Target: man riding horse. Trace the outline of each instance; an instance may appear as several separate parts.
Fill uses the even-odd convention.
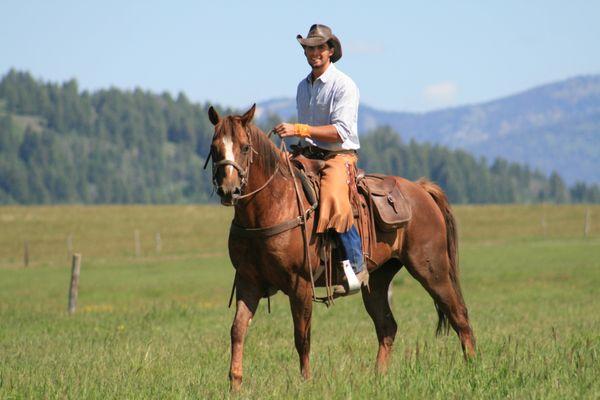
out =
[[[360,147],[357,126],[359,98],[359,91],[352,79],[335,67],[334,63],[342,57],[342,48],[339,40],[326,25],[316,24],[312,25],[306,38],[298,34],[297,39],[303,48],[307,61],[311,68],[311,73],[299,83],[296,96],[298,119],[297,124],[281,123],[273,129],[282,138],[297,137],[301,139],[299,153],[309,158],[322,159],[325,163],[320,173],[321,177],[319,212],[319,220],[316,232],[320,235],[336,232],[337,244],[342,256],[342,266],[346,275],[348,290],[343,286],[336,286],[333,291],[338,295],[356,293],[361,285],[367,285],[369,276],[364,260],[360,236],[355,225],[350,199],[351,170],[355,168],[357,160],[357,151]]]
[[[300,192],[298,185],[305,182],[292,165],[287,153],[277,148],[267,135],[252,123],[256,107],[252,107],[242,115],[220,116],[212,106],[207,112],[215,130],[206,163],[212,157],[213,183],[222,203],[235,208],[228,241],[230,259],[236,271],[234,281],[236,310],[231,329],[231,360],[229,375],[232,390],[238,390],[242,384],[244,340],[261,298],[279,289],[288,296],[294,327],[294,342],[298,354],[301,374],[306,379],[310,378],[310,351],[312,315],[315,287],[330,287],[331,275],[325,271],[315,285],[314,274],[319,268],[320,251],[317,239],[334,230],[345,257],[346,294],[368,282],[361,290],[364,305],[374,324],[379,344],[376,361],[377,372],[386,372],[398,326],[391,310],[387,295],[393,276],[404,267],[432,297],[438,316],[437,332],[442,333],[452,326],[459,337],[465,358],[475,357],[475,340],[459,281],[457,229],[455,219],[446,195],[440,187],[425,179],[413,182],[400,177],[367,175],[360,181],[367,187],[362,193],[370,214],[379,216],[378,223],[369,223],[373,230],[359,230],[369,240],[368,257],[371,274],[367,274],[357,228],[353,226],[353,214],[349,199],[350,184],[359,146],[357,131],[358,91],[351,79],[336,69],[332,63],[341,58],[340,42],[325,25],[313,25],[306,39],[298,37],[312,71],[298,86],[297,101],[299,124],[279,124],[275,130],[282,138],[300,136],[304,155],[321,159],[321,177],[319,220],[313,218],[314,196]],[[382,214],[401,209],[401,205],[408,207],[410,216],[400,225],[386,224]]]

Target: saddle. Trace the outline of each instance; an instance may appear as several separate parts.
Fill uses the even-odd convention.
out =
[[[365,174],[364,170],[353,168],[351,172],[351,177],[350,199],[354,214],[355,224],[359,231],[362,243],[363,252],[365,259],[375,264],[371,259],[373,252],[373,247],[377,241],[377,235],[392,232],[404,226],[410,221],[412,214],[411,207],[402,193],[394,177],[380,174]],[[324,160],[310,159],[298,153],[291,160],[296,167],[296,176],[300,179],[305,194],[311,205],[319,201],[320,173],[325,164]]]

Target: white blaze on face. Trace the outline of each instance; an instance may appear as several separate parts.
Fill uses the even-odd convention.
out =
[[[225,159],[230,161],[234,161],[235,162],[233,150],[233,143],[230,137],[228,136],[223,136],[222,140],[225,150]],[[228,168],[228,172],[233,172],[233,166],[229,165],[227,165],[226,167],[225,165],[226,170],[226,172]]]

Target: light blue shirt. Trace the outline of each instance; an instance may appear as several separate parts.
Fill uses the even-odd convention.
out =
[[[312,83],[310,74],[298,84],[296,100],[298,119],[299,123],[315,126],[332,125],[336,128],[342,142],[338,143],[324,142],[306,137],[304,145],[309,144],[327,150],[355,150],[360,148],[357,127],[359,96],[358,88],[351,78],[336,68],[333,62],[322,75]]]

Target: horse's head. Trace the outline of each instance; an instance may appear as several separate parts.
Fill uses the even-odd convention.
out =
[[[249,130],[249,125],[254,115],[256,105],[253,105],[243,116],[228,116],[222,119],[211,105],[208,111],[209,119],[215,127],[215,131],[211,145],[211,154],[213,161],[213,183],[217,193],[221,198],[222,205],[235,205],[236,198],[240,196],[247,181],[248,170],[252,157],[252,145]]]

